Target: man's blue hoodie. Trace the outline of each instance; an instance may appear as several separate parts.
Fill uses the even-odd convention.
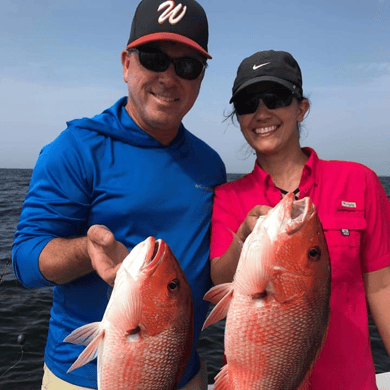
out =
[[[40,253],[47,243],[54,238],[84,236],[91,225],[100,224],[107,226],[114,234],[116,239],[126,245],[129,250],[149,236],[163,239],[168,243],[181,265],[191,286],[194,300],[195,321],[195,335],[191,359],[179,386],[186,384],[199,370],[199,361],[196,350],[199,335],[207,313],[208,303],[203,301],[203,296],[211,285],[209,273],[209,232],[214,187],[226,181],[225,167],[217,153],[181,125],[176,137],[168,146],[164,146],[137,126],[124,109],[128,98],[122,98],[113,106],[91,119],[85,118],[69,122],[67,128],[53,142],[42,149],[32,176],[29,190],[26,197],[12,250],[14,271],[21,283],[28,288],[53,286],[53,304],[45,353],[45,362],[51,371],[63,380],[85,387],[97,388],[96,360],[68,374],[65,373],[85,347],[62,342],[64,338],[75,329],[85,324],[101,320],[107,304],[110,287],[94,272],[65,285],[55,285],[43,277],[39,269],[38,261]]]

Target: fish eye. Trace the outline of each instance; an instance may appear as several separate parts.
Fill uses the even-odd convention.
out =
[[[178,289],[180,285],[180,281],[177,279],[172,280],[168,285],[168,289],[171,291],[174,291]]]
[[[318,261],[321,257],[321,251],[319,247],[317,246],[312,248],[311,248],[308,253],[308,256],[309,260],[314,261]]]

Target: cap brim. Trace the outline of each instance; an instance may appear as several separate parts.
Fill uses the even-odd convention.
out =
[[[298,87],[291,83],[285,80],[272,76],[259,76],[261,77],[254,78],[242,84],[234,93],[232,97],[228,103],[232,103],[237,94],[247,87],[251,85],[252,85],[263,82],[270,81],[280,84],[287,88],[292,92],[296,93],[298,97],[301,97],[301,93]]]
[[[198,44],[194,41],[184,36],[178,34],[166,32],[156,33],[150,34],[143,36],[132,42],[128,44],[127,48],[133,48],[145,44],[158,41],[169,41],[181,43],[190,47],[194,49],[200,53],[207,58],[211,60],[212,56]]]

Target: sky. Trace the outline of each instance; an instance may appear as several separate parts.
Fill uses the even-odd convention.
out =
[[[253,169],[255,157],[250,151],[237,125],[224,118],[233,109],[230,104],[231,90],[238,66],[243,59],[260,50],[282,50],[290,52],[300,64],[303,76],[303,89],[312,106],[305,122],[300,145],[314,147],[320,158],[356,161],[371,167],[379,176],[390,176],[390,0],[198,0],[206,10],[209,23],[209,53],[214,57],[209,62],[197,102],[183,120],[185,127],[213,147],[221,156],[229,173],[247,173]],[[2,0],[0,21],[0,168],[33,168],[41,148],[52,140],[65,129],[67,121],[77,118],[94,116],[109,107],[128,92],[123,81],[120,54],[128,40],[131,22],[138,1],[104,0]]]

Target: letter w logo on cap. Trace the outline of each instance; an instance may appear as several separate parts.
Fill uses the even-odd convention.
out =
[[[175,2],[172,0],[168,0],[170,1],[166,1],[159,6],[158,11],[160,11],[165,8],[167,8],[160,16],[158,19],[158,24],[162,24],[168,19],[169,23],[173,25],[179,22],[184,16],[186,12],[187,8],[188,7],[181,5],[183,4],[178,4],[175,8]],[[182,12],[180,14],[180,12],[182,8]]]

